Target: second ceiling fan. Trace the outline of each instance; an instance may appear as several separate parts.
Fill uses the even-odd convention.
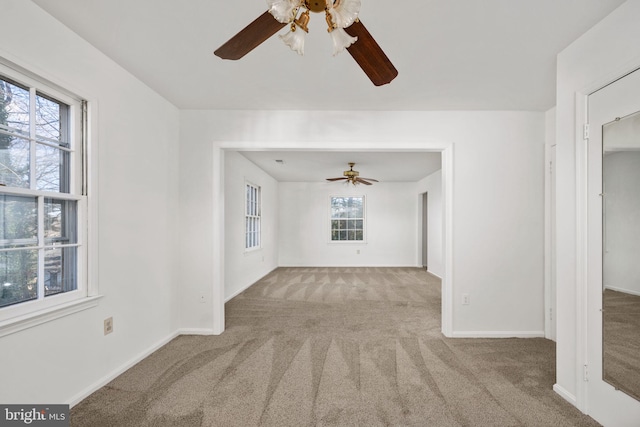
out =
[[[325,179],[328,181],[335,181],[346,180],[354,185],[361,183],[367,185],[372,185],[372,182],[379,182],[378,180],[370,178],[365,178],[359,177],[359,172],[352,169],[355,165],[354,161],[349,163],[348,164],[351,169],[343,172],[343,177],[329,178]]]
[[[334,44],[334,55],[346,49],[376,86],[388,84],[399,74],[392,63],[358,18],[361,0],[266,0],[270,8],[213,53],[223,59],[238,60],[272,36],[286,25],[291,23],[291,31],[283,36],[280,36],[289,47],[302,55],[304,47],[304,35],[308,32],[309,12],[325,13],[328,29]]]

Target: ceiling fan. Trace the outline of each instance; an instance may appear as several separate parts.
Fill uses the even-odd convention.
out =
[[[333,41],[335,55],[346,48],[374,84],[378,86],[389,83],[399,74],[392,63],[358,18],[361,0],[267,0],[269,9],[215,51],[215,55],[223,59],[238,60],[272,36],[287,24],[291,24],[291,31],[279,37],[293,50],[300,54],[304,53],[304,35],[308,32],[309,12],[325,12],[328,29]]]
[[[346,180],[354,185],[361,183],[367,185],[372,185],[372,182],[368,181],[379,182],[378,180],[369,178],[363,178],[359,177],[359,172],[352,170],[356,163],[350,162],[348,164],[351,169],[343,172],[344,177],[328,178],[327,177],[327,181],[333,181]]]

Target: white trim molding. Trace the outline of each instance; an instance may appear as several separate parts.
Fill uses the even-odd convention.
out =
[[[182,328],[177,331],[176,336],[187,335],[193,335],[206,336],[219,335],[215,333],[213,329],[197,328],[196,328]]]
[[[576,396],[570,393],[563,387],[557,384],[554,384],[553,389],[554,391],[564,399],[570,403],[575,406],[577,405],[577,401]]]
[[[0,323],[0,337],[6,336],[38,325],[94,307],[98,305],[98,300],[103,296],[100,295],[74,300],[70,302],[54,306],[38,311],[28,313],[24,315],[6,320]]]
[[[441,326],[443,335],[447,337],[452,337],[453,329],[453,285],[454,281],[453,274],[453,191],[454,161],[454,144],[446,144],[441,151],[442,155],[442,197],[444,209],[443,216],[443,226],[444,230],[443,243],[444,265],[444,276],[442,279],[442,317]]]
[[[224,165],[225,151],[369,151],[374,150],[370,145],[360,142],[336,142],[310,143],[303,149],[288,146],[279,142],[255,141],[225,142],[218,141],[213,143],[213,213],[212,217],[213,229],[213,256],[212,262],[213,316],[212,328],[217,335],[224,331],[224,287],[225,279],[224,264],[225,230],[224,207],[225,203],[224,182],[225,170]],[[375,151],[402,152],[400,151],[413,152],[417,151],[432,152],[442,152],[443,232],[444,274],[442,280],[442,334],[452,338],[453,324],[453,186],[454,144],[450,142],[395,142],[376,147]]]
[[[454,331],[451,337],[454,338],[545,338],[545,333],[542,329],[541,331]]]
[[[442,277],[435,273],[430,270],[427,269],[427,273],[428,273],[433,276],[441,280],[442,280]],[[423,268],[422,266],[418,266],[419,268]]]

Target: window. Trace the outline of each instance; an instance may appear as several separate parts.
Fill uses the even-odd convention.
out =
[[[335,197],[331,196],[331,241],[364,241],[364,196],[352,197]]]
[[[0,63],[0,320],[5,320],[87,296],[86,272],[86,243],[83,236],[80,218],[86,218],[86,198],[83,194],[83,140],[82,136],[83,102]]]
[[[255,249],[260,247],[261,243],[261,194],[260,187],[247,183],[246,188],[245,222],[246,223],[245,236],[245,249]]]

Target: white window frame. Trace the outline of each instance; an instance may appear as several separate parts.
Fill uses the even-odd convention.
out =
[[[334,244],[367,244],[367,223],[366,200],[366,196],[363,194],[359,195],[329,195],[329,209],[328,216],[329,220],[328,229],[328,239],[329,243]],[[361,198],[363,207],[363,217],[361,218],[363,222],[362,231],[362,240],[332,240],[332,221],[335,219],[345,219],[343,218],[333,218],[332,214],[333,198]],[[360,218],[354,219],[359,220]]]
[[[245,252],[249,252],[258,250],[262,248],[262,194],[261,187],[248,181],[245,181],[244,192],[245,205],[244,210],[245,217],[244,248]],[[248,196],[248,190],[251,189],[251,196]]]
[[[44,296],[42,281],[44,258],[39,256],[38,276],[39,286],[38,299],[23,302],[0,308],[0,337],[64,316],[95,306],[99,297],[96,285],[89,287],[89,246],[88,242],[89,226],[88,169],[89,162],[88,127],[88,103],[81,98],[42,78],[38,77],[21,67],[0,58],[0,76],[29,88],[32,100],[36,92],[52,98],[69,106],[69,148],[64,150],[70,152],[69,185],[69,193],[37,190],[32,179],[30,183],[30,188],[0,187],[2,194],[33,197],[38,201],[39,240],[34,249],[41,251],[52,246],[45,244],[42,232],[44,198],[75,201],[77,208],[76,226],[77,242],[73,244],[61,245],[55,247],[77,247],[76,289],[54,295]],[[31,156],[32,165],[35,158]],[[31,140],[35,135],[29,135]]]

